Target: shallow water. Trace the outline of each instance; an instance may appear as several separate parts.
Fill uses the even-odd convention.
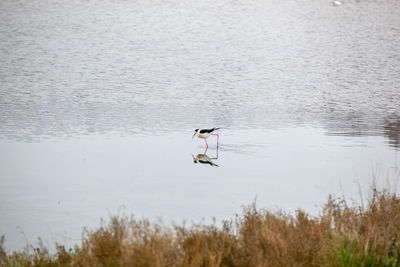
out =
[[[78,240],[83,226],[95,227],[101,219],[121,210],[143,216],[178,221],[229,217],[257,198],[258,206],[290,210],[302,208],[315,214],[330,192],[358,198],[358,183],[363,190],[368,187],[373,175],[398,177],[400,162],[400,22],[399,1],[343,1],[343,6],[335,7],[326,1],[308,0],[290,1],[191,1],[103,1],[3,0],[0,4],[0,82],[0,234],[5,234],[7,248],[20,248],[25,244],[24,233],[30,242],[40,235],[46,242]],[[211,147],[205,152],[204,140],[191,139],[194,128],[221,127],[218,150],[215,137],[207,139]],[[193,157],[206,153],[219,167],[193,163]]]

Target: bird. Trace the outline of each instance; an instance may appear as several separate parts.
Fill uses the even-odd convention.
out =
[[[210,129],[195,129],[195,132],[192,137],[193,139],[196,134],[198,138],[202,138],[204,139],[206,143],[206,147],[208,148],[208,144],[206,139],[211,135],[216,135],[217,137],[217,145],[218,147],[219,136],[218,134],[214,134],[213,132],[221,128],[214,128]]]
[[[210,157],[209,157],[205,154],[199,154],[195,157],[192,155],[194,162],[195,163],[210,164],[208,165],[219,167],[218,165],[213,162],[212,161]]]

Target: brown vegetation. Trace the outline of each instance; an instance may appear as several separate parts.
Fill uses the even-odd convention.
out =
[[[56,253],[50,254],[42,245],[20,252],[6,253],[2,245],[5,239],[0,240],[0,265],[5,266],[400,266],[400,199],[397,195],[374,190],[366,208],[347,204],[345,200],[329,198],[319,217],[313,217],[300,210],[295,215],[256,209],[254,204],[244,209],[242,214],[231,220],[223,221],[221,228],[214,225],[194,225],[188,228],[184,226],[167,226],[161,223],[152,223],[147,220],[137,220],[133,217],[123,216],[112,217],[108,224],[95,230],[84,230],[81,245],[67,251],[63,246],[58,245]]]

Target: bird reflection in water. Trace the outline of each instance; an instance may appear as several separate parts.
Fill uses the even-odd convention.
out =
[[[208,146],[205,150],[203,154],[199,154],[195,157],[196,156],[192,155],[194,162],[194,163],[209,164],[210,166],[214,166],[218,167],[220,166],[216,164],[211,160],[218,160],[218,147],[217,145],[216,156],[217,157],[211,158],[206,154],[207,152]]]

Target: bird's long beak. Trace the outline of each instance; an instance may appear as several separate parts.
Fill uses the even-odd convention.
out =
[[[192,140],[196,134],[196,131],[192,137]]]

